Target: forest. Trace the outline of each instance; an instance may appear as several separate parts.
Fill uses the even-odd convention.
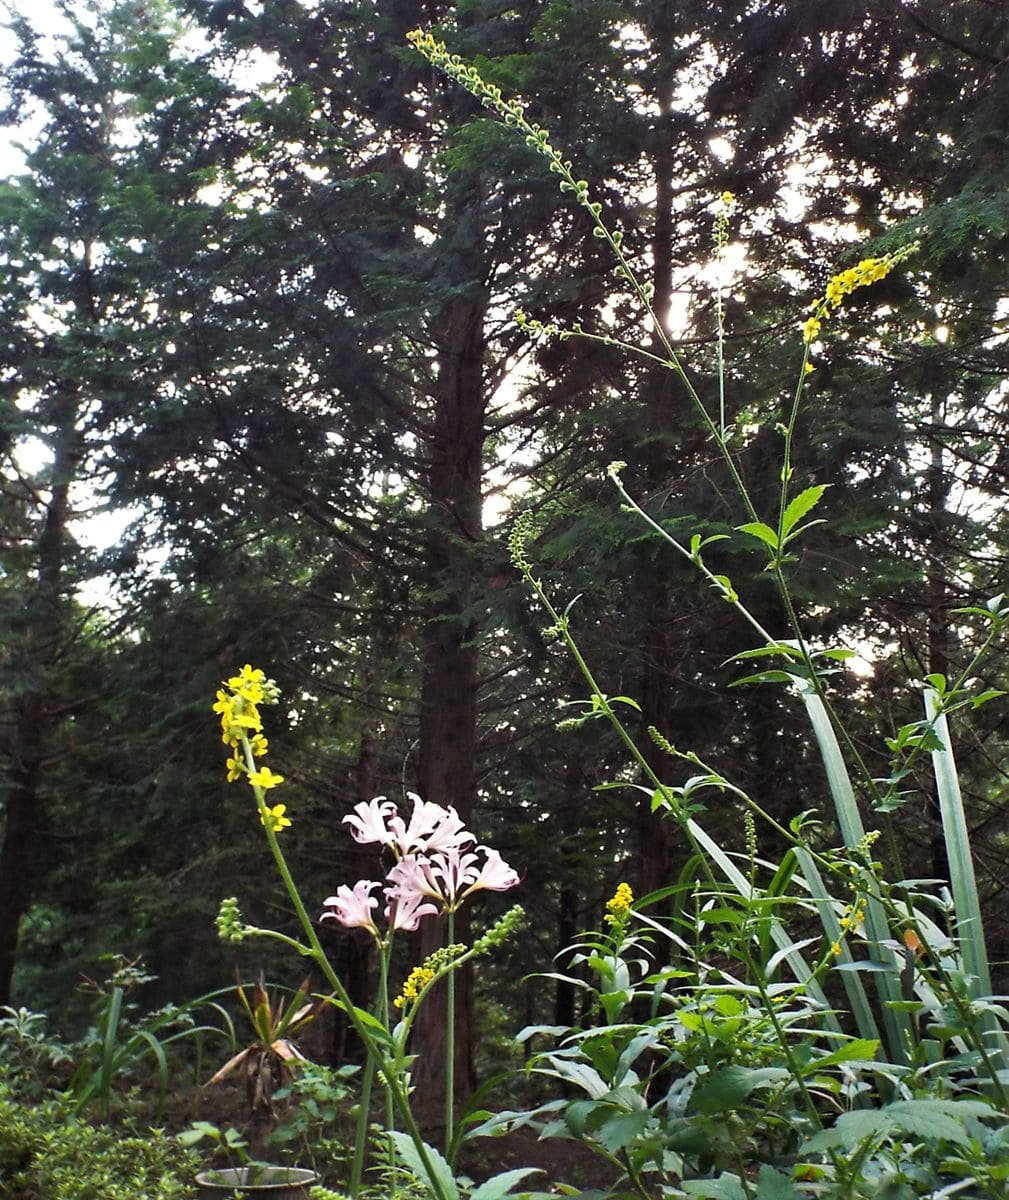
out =
[[[366,1194],[378,1154],[383,1189],[442,1200],[548,1192],[561,1178],[469,1185],[452,1173],[470,1133],[563,1132],[614,1173],[561,1194],[761,1200],[1004,1196],[1009,1178],[1009,1013],[1007,640],[1009,576],[1009,6],[1001,0],[513,0],[59,0],[60,33],[10,12],[15,51],[0,85],[2,126],[24,149],[24,167],[0,183],[0,1129],[28,1094],[105,1128],[157,1085],[166,1030],[262,1013],[259,978],[305,1007],[305,1053],[327,1071],[337,1127],[365,1112],[313,1196]],[[400,871],[384,937],[350,884],[380,869]],[[97,1191],[33,1191],[0,1132],[0,1197],[69,1200]],[[394,925],[418,853],[432,919]],[[172,1049],[198,1086],[229,1056],[212,1041],[194,1066],[188,1037]],[[283,1027],[257,1041],[280,1086],[294,1088]],[[368,1088],[387,1116],[385,1150],[367,1147]],[[112,1079],[113,1005],[132,1050]],[[423,860],[423,846],[455,856],[456,885]],[[159,1166],[158,1200],[194,1195]],[[739,1131],[718,1133],[713,1115],[737,1106]],[[517,1082],[536,1054],[532,1099]]]

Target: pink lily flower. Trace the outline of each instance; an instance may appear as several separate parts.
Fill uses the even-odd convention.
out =
[[[403,857],[388,871],[386,895],[400,898],[415,895],[422,898],[429,897],[444,904],[444,896],[432,875],[429,862],[412,854]]]
[[[400,892],[395,889],[386,889],[387,905],[384,913],[390,930],[416,931],[423,917],[430,915],[437,915],[439,910],[436,905],[425,901],[425,897],[420,892]]]
[[[393,835],[387,825],[387,819],[397,813],[395,804],[382,795],[369,801],[362,801],[355,805],[352,813],[343,818],[343,823],[350,824],[352,837],[359,843],[379,843],[386,846],[393,846]]]
[[[478,890],[505,891],[521,882],[518,874],[505,862],[497,851],[487,847],[480,847],[486,857],[482,866],[478,866],[477,853],[451,849],[443,853],[422,856],[410,855],[403,858],[389,871],[387,894],[402,897],[415,895],[436,900],[445,911],[455,911],[466,897]]]
[[[505,891],[517,885],[520,881],[519,874],[503,860],[499,852],[489,847],[483,846],[478,848],[484,851],[486,858],[483,866],[459,899],[464,899],[472,893],[479,890]]]
[[[453,807],[446,808],[433,802],[424,801],[414,793],[407,793],[408,798],[414,803],[409,826],[396,814],[389,821],[389,829],[392,835],[394,852],[401,858],[418,853],[427,853],[457,849],[466,843],[475,841],[474,835],[465,829],[462,821]]]
[[[379,900],[371,895],[372,891],[381,885],[376,881],[361,880],[356,883],[352,889],[345,885],[339,885],[336,895],[327,898],[324,902],[325,907],[334,909],[323,913],[321,919],[335,919],[347,928],[366,928],[376,939],[380,939],[379,931],[372,918],[372,910],[378,907]]]

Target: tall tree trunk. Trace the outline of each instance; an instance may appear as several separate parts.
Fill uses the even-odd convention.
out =
[[[424,635],[420,711],[419,785],[424,799],[454,807],[467,823],[472,816],[475,794],[477,683],[477,624],[472,611],[477,587],[474,551],[482,536],[482,487],[485,426],[484,357],[486,294],[471,287],[467,294],[457,296],[447,303],[440,325],[436,409],[428,472],[430,529],[428,545],[432,600]],[[418,1110],[425,1123],[438,1124],[445,1102],[446,1012],[444,986],[432,993],[418,1017],[415,1035],[421,1053],[415,1073]],[[455,1060],[456,1095],[463,1097],[473,1084],[471,1008],[472,982],[468,971],[456,975]],[[421,925],[421,958],[425,957],[442,943],[444,922],[427,921]],[[464,259],[470,281],[480,257],[478,236],[476,252]],[[465,940],[465,913],[459,914],[455,940]],[[472,207],[460,215],[460,223],[476,225]],[[479,203],[471,194],[466,204]]]
[[[648,583],[646,596],[647,608],[642,629],[640,696],[645,727],[653,726],[670,737],[670,720],[675,707],[672,694],[675,669],[671,639],[673,624],[673,599],[667,573],[657,569]],[[652,134],[650,150],[656,192],[654,224],[651,237],[653,305],[660,321],[666,321],[672,299],[673,243],[673,183],[676,176],[674,151],[672,81],[658,100],[659,112]],[[658,367],[645,381],[643,417],[648,438],[641,455],[641,479],[646,492],[654,496],[668,480],[671,465],[668,455],[674,413],[683,411],[683,406],[669,403],[671,386],[675,381],[669,371]],[[638,802],[637,815],[638,862],[636,888],[645,895],[669,883],[670,843],[668,823],[652,813],[649,801]],[[642,751],[659,778],[668,777],[669,759],[643,731]],[[649,349],[657,355],[666,356],[661,340],[655,336]],[[654,16],[656,24],[666,25],[666,16],[660,12]],[[654,547],[654,553],[664,554],[663,547]]]

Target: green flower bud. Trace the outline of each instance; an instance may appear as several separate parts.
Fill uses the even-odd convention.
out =
[[[227,942],[238,943],[244,940],[249,934],[250,930],[242,921],[237,898],[229,897],[222,901],[215,922],[219,938]]]

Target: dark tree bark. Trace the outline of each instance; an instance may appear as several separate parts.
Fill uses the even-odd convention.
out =
[[[429,522],[428,547],[432,599],[424,635],[420,709],[419,788],[424,799],[454,807],[466,823],[472,818],[475,796],[478,624],[473,615],[473,602],[478,590],[476,551],[482,535],[482,490],[486,403],[484,372],[486,291],[471,284],[468,292],[449,301],[437,326],[439,339],[435,421],[431,440],[428,476]],[[445,1026],[445,988],[436,989],[420,1012],[415,1033],[422,1052],[416,1068],[416,1095],[422,1120],[436,1124],[444,1105]],[[471,1011],[472,980],[468,970],[456,975],[455,1074],[457,1097],[462,1098],[474,1083]],[[475,187],[461,201],[459,263],[472,280],[482,256],[478,193]],[[422,960],[442,943],[445,922],[428,921],[421,926],[420,951]],[[458,914],[455,940],[466,940],[466,913]]]

